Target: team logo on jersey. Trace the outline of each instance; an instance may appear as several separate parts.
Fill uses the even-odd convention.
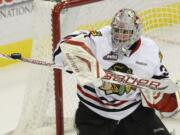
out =
[[[111,60],[116,61],[118,58],[118,56],[115,52],[111,51],[111,52],[104,56],[103,59],[106,60]]]
[[[91,32],[90,30],[90,35],[95,36],[102,36],[102,33],[100,31],[92,30]]]
[[[102,85],[102,86],[99,87],[99,89],[103,90],[107,95],[112,94],[122,95],[126,93],[127,94],[132,91],[135,91],[136,89],[136,87],[131,85],[125,84],[127,85],[114,84],[110,82],[104,81]],[[132,74],[132,69],[131,69],[125,65],[121,63],[117,63],[115,64],[108,69],[108,70],[122,72]]]
[[[105,82],[104,81],[101,87],[98,88],[102,90],[106,93],[106,95],[114,94],[121,95],[122,95],[126,93],[127,94],[131,92],[132,90],[135,91],[136,89],[136,87],[131,85],[124,85],[116,84]]]

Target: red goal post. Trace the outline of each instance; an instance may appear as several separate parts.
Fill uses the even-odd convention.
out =
[[[58,43],[61,39],[61,28],[60,24],[61,24],[60,14],[62,10],[66,8],[70,8],[87,4],[95,2],[102,1],[102,0],[68,0],[59,3],[55,6],[52,12],[52,16],[53,34],[53,49],[55,49]],[[63,92],[63,86],[62,82],[63,82],[62,78],[62,74],[61,70],[55,69],[54,68],[55,82],[56,90],[55,88],[56,102],[56,116],[60,116],[58,117],[60,118],[56,119],[56,129],[57,135],[63,135],[64,133],[64,127],[63,120],[64,122],[63,115],[63,96],[62,90]],[[61,100],[59,100],[60,98]]]
[[[117,11],[122,8],[132,8],[138,12],[142,22],[142,35],[152,38],[157,42],[164,54],[164,60],[171,74],[171,77],[175,80],[180,80],[180,75],[179,71],[180,67],[180,62],[174,60],[172,59],[180,57],[180,41],[179,37],[180,35],[180,4],[179,0],[153,0],[149,1],[145,0],[101,0],[67,0],[59,3],[47,2],[40,0],[34,0],[33,26],[34,30],[34,38],[32,54],[33,58],[52,62],[52,57],[53,51],[56,47],[57,43],[65,36],[76,30],[84,29],[89,30],[94,30],[110,24],[112,18]],[[78,101],[76,94],[76,82],[73,76],[56,69],[53,70],[43,67],[32,66],[31,71],[32,72],[29,76],[28,86],[25,95],[25,99],[21,117],[18,123],[17,127],[12,135],[41,135],[39,134],[47,135],[62,135],[70,133],[73,129],[74,114],[77,107]]]

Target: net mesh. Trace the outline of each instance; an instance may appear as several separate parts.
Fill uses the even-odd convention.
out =
[[[25,93],[24,101],[21,115],[20,120],[15,131],[14,130],[13,135],[56,135],[55,124],[56,120],[55,119],[55,107],[54,80],[53,69],[48,68],[34,65],[35,66],[31,65],[28,80],[28,84]],[[32,59],[38,59],[44,61],[52,62],[52,30],[51,13],[55,3],[39,1],[40,0],[35,0],[33,3],[33,23],[32,27],[33,33],[33,38]]]

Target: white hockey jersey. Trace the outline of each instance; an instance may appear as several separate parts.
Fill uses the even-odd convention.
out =
[[[86,31],[76,32],[68,36],[64,39],[70,39],[75,40],[82,36],[85,38],[86,44],[92,51],[101,66],[105,70],[110,70],[128,73],[136,75],[142,78],[154,78],[159,79],[168,77],[168,72],[161,62],[162,56],[158,47],[155,42],[150,39],[145,37],[141,37],[133,46],[132,51],[130,57],[124,56],[119,58],[112,53],[112,43],[111,36],[110,27],[105,27],[97,31],[93,31],[87,32]],[[85,104],[89,108],[93,111],[102,116],[105,117],[116,120],[120,120],[124,118],[136,110],[138,106],[142,103],[147,107],[155,108],[154,101],[149,101],[146,99],[147,93],[143,94],[139,88],[134,87],[127,85],[123,85],[118,86],[114,84],[105,83],[99,87],[95,87],[91,84],[83,86],[77,85],[77,94],[81,102]],[[61,51],[60,46],[63,40],[59,45],[55,52],[55,63],[59,64],[63,64],[63,57]],[[163,97],[161,93],[158,97],[156,92],[151,94],[152,98],[155,93],[158,100],[157,104]],[[177,105],[176,103],[173,108],[169,111],[174,111]]]

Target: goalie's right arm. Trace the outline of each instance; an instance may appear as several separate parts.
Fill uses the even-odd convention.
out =
[[[75,75],[80,85],[85,85],[85,84],[93,82],[104,75],[104,71],[100,67],[99,63],[96,58],[94,52],[95,52],[93,47],[94,45],[90,37],[89,35],[88,37],[88,31],[87,33],[83,32],[79,32],[78,34],[70,35],[72,36],[67,36],[64,40],[59,43],[54,53],[54,60],[56,64],[65,67],[69,67],[69,68]]]
[[[164,91],[165,92],[157,91],[150,91],[152,90],[141,91],[142,104],[145,108],[146,107],[152,108],[158,111],[165,117],[169,117],[176,114],[180,109],[180,103],[179,105],[180,99],[180,90],[178,84],[174,83],[174,86],[169,84],[173,84],[173,82],[169,77],[169,73],[165,67],[162,63],[162,54],[160,51],[159,53],[160,60],[159,65],[157,65],[156,71],[153,77],[151,78],[158,79],[159,81],[163,80],[162,81],[164,80],[168,87],[167,86],[168,91],[167,89],[168,92]]]
[[[62,40],[58,43],[56,48],[53,54],[53,60],[55,64],[61,67],[64,67],[68,73],[74,73],[69,71],[72,71],[69,67],[64,58],[63,53],[61,48],[61,44],[65,43],[64,42],[64,40],[71,39],[83,33],[81,32],[75,32],[63,38],[63,40]]]

